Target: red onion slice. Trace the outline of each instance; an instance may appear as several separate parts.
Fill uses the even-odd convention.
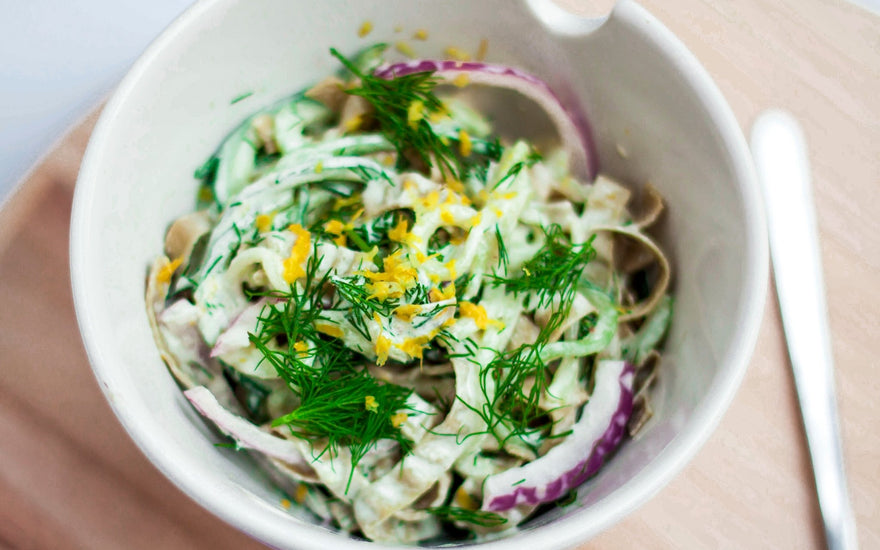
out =
[[[553,448],[546,455],[520,467],[487,477],[484,487],[483,510],[497,512],[507,510],[519,505],[535,505],[556,500],[578,486],[596,473],[604,463],[606,457],[617,448],[624,436],[627,422],[632,412],[634,367],[623,361],[605,361],[597,365],[595,388],[590,400],[585,406],[580,420],[574,425],[572,432],[564,442]]]
[[[578,105],[564,105],[559,98],[543,80],[513,67],[477,62],[464,62],[448,60],[415,60],[409,62],[392,64],[377,68],[374,75],[380,78],[389,79],[415,73],[432,71],[441,81],[453,83],[460,74],[467,74],[469,84],[478,84],[514,90],[536,102],[549,116],[570,156],[571,170],[576,174],[585,174],[590,181],[594,178],[598,170],[597,158],[588,121],[584,113]]]
[[[221,333],[211,351],[211,357],[218,357],[235,350],[244,349],[251,345],[248,334],[255,331],[259,322],[259,318],[263,308],[266,304],[268,300],[262,299],[248,306],[236,316],[225,331]]]
[[[208,389],[202,386],[197,386],[185,391],[184,395],[203,416],[209,419],[224,433],[231,437],[243,448],[250,449],[300,468],[311,469],[310,461],[304,457],[296,443],[281,438],[264,431],[249,421],[225,409]]]

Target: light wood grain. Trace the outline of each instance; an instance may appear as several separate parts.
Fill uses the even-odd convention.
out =
[[[0,547],[70,549],[163,548],[263,548],[260,544],[221,522],[175,489],[135,448],[111,413],[92,376],[77,332],[69,287],[67,244],[71,197],[79,161],[94,120],[93,114],[59,142],[0,211]],[[760,110],[773,106],[787,107],[803,122],[810,146],[834,348],[845,452],[862,548],[880,548],[880,404],[880,378],[874,371],[880,351],[880,216],[880,19],[843,2],[808,0],[673,1],[647,0],[643,3],[686,43],[712,74],[745,130]],[[822,534],[807,455],[772,286],[758,344],[743,385],[715,434],[681,475],[638,511],[581,548],[585,549],[676,548],[821,548]]]

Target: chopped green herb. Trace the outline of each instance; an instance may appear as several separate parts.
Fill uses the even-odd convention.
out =
[[[502,268],[505,273],[508,271],[509,261],[507,250],[500,230],[500,226],[496,224],[495,229],[496,246],[498,253],[498,266]]]
[[[438,82],[432,72],[415,73],[390,79],[380,78],[360,69],[332,47],[330,52],[347,68],[360,79],[360,87],[348,90],[347,93],[365,98],[374,108],[374,116],[383,134],[397,149],[398,169],[411,165],[413,156],[427,169],[435,163],[443,174],[461,179],[466,175],[466,169],[449,140],[444,140],[434,132],[428,118],[431,114],[441,114],[445,112],[444,104],[433,92]]]
[[[231,100],[230,104],[233,105],[253,95],[254,91],[250,91],[241,94],[237,96]]]
[[[330,285],[330,275],[318,276],[319,259],[316,244],[307,264],[305,280],[301,290],[295,283],[287,293],[272,292],[261,294],[270,300],[261,312],[257,333],[249,333],[249,339],[259,352],[300,400],[300,405],[291,412],[273,420],[274,427],[287,426],[292,435],[324,446],[321,453],[329,452],[333,457],[341,447],[348,447],[351,453],[352,470],[349,475],[349,485],[359,460],[381,439],[390,439],[398,442],[405,454],[412,444],[392,422],[392,416],[407,408],[407,400],[412,390],[377,380],[364,369],[356,368],[364,359],[337,339],[321,334],[315,323],[323,319],[325,289]],[[373,411],[364,406],[368,395],[378,405]]]
[[[453,506],[439,506],[425,509],[429,513],[450,522],[463,522],[485,527],[493,527],[505,524],[508,520],[497,513],[479,510],[470,510]]]

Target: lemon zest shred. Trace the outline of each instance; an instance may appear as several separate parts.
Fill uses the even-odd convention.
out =
[[[315,324],[315,328],[317,331],[332,337],[338,338],[342,338],[344,334],[341,328],[335,325],[321,323],[323,324]]]
[[[461,155],[465,157],[469,157],[472,152],[472,143],[469,134],[463,129],[459,129],[459,147]]]
[[[448,261],[445,266],[447,268],[451,280],[455,280],[457,278],[457,274],[455,266],[456,264],[456,259],[453,258]]]
[[[324,224],[324,228],[327,232],[337,236],[342,234],[345,229],[345,225],[341,221],[337,219],[333,219]]]
[[[377,281],[377,282],[365,284],[365,288],[369,294],[368,298],[380,301],[384,301],[390,298],[401,298],[404,294],[404,290],[396,283],[384,281]]]
[[[365,409],[370,412],[377,412],[379,406],[374,396],[370,395],[366,395],[364,400],[365,404]]]
[[[394,428],[399,428],[406,422],[409,417],[407,413],[401,411],[395,414],[391,418],[391,423]]]
[[[418,126],[419,122],[425,117],[425,110],[424,103],[420,100],[413,100],[410,104],[407,110],[407,121],[409,126],[414,129]]]
[[[358,192],[349,197],[339,197],[335,199],[333,209],[337,210],[362,202],[362,198]]]
[[[455,501],[458,505],[460,507],[467,510],[477,510],[477,504],[474,498],[465,490],[463,486],[460,486],[456,492],[454,498]]]
[[[405,219],[401,219],[395,227],[388,231],[388,237],[393,241],[412,245],[421,242],[422,239],[408,230],[408,221]]]
[[[432,191],[421,200],[421,203],[424,208],[429,210],[434,208],[438,205],[439,201],[439,192],[435,190],[436,191]]]
[[[387,337],[380,334],[375,345],[375,350],[377,357],[377,365],[381,366],[385,364],[387,360],[391,346],[391,340]]]
[[[451,177],[447,177],[445,180],[445,185],[455,193],[464,193],[464,187],[463,183],[459,180],[455,178]]]
[[[415,51],[413,49],[409,44],[403,41],[398,41],[395,45],[395,49],[399,52],[407,57],[412,58],[416,57]]]
[[[441,290],[437,288],[432,288],[429,292],[429,298],[431,302],[437,302],[447,300],[455,297],[455,291],[456,291],[454,283],[450,283],[445,289],[446,290]]]
[[[362,23],[357,32],[358,36],[362,38],[368,35],[373,29],[373,22],[367,20]]]
[[[345,132],[349,133],[357,131],[361,127],[363,123],[363,119],[361,115],[355,115],[345,121],[343,125]]]
[[[394,344],[395,347],[406,353],[409,357],[421,359],[423,358],[423,351],[429,340],[428,336],[423,335],[411,338],[406,338],[401,344]]]
[[[161,284],[170,282],[171,278],[182,262],[182,258],[178,258],[168,262],[160,269],[156,275],[156,281]]]
[[[487,38],[482,38],[479,43],[477,51],[475,55],[476,61],[481,61],[485,60],[488,52],[489,42]]]
[[[428,115],[428,119],[430,122],[435,124],[439,122],[444,118],[448,116],[448,113],[444,110],[439,110],[437,111],[433,111]]]
[[[395,227],[388,231],[388,236],[392,241],[399,242],[405,242],[406,236],[408,232],[408,221],[405,219],[401,219]]]
[[[473,319],[479,329],[484,330],[490,326],[493,326],[500,330],[504,329],[504,324],[499,321],[495,320],[489,318],[485,308],[481,305],[474,304],[470,302],[459,302],[459,311],[462,316]]]
[[[268,214],[260,214],[256,216],[255,221],[255,226],[259,233],[266,233],[272,229],[272,223],[276,214],[273,212]]]
[[[404,321],[409,322],[420,312],[421,312],[422,306],[417,304],[406,304],[397,307],[393,312],[397,317]]]
[[[303,482],[297,486],[296,493],[294,496],[295,501],[299,504],[302,504],[305,500],[308,494],[308,487]]]
[[[304,264],[308,257],[311,246],[311,234],[299,224],[291,224],[288,229],[296,235],[297,239],[291,249],[290,256],[283,261],[283,278],[288,283],[292,283],[305,275],[305,271]]]
[[[471,55],[465,51],[455,46],[450,46],[445,49],[444,53],[450,58],[459,61],[471,61]]]

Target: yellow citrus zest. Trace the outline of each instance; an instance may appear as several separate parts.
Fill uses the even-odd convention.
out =
[[[309,255],[311,244],[311,234],[299,224],[294,224],[289,226],[289,230],[296,235],[296,240],[291,249],[290,256],[283,261],[283,274],[284,280],[288,283],[292,283],[305,275],[305,269],[304,265]]]
[[[365,409],[370,412],[377,412],[378,408],[378,404],[375,398],[371,395],[367,395],[365,398]]]
[[[269,214],[261,214],[256,217],[255,222],[255,226],[260,233],[264,233],[270,231],[272,228],[272,224],[275,214],[274,212]]]
[[[392,426],[395,428],[399,428],[406,422],[408,418],[408,414],[404,412],[398,412],[391,417]]]
[[[174,273],[182,263],[182,258],[178,258],[165,264],[157,273],[156,278],[157,282],[162,284],[170,282],[171,279]]]
[[[357,32],[358,36],[362,38],[368,35],[373,29],[373,23],[368,20],[363,22]]]
[[[391,345],[391,340],[383,335],[379,335],[376,342],[375,347],[375,351],[377,355],[377,364],[380,366],[384,365],[388,358],[389,353]]]

